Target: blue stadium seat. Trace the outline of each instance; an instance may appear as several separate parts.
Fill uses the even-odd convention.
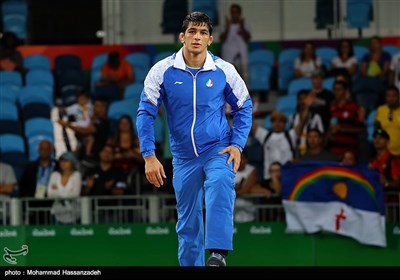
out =
[[[16,103],[12,103],[7,101],[2,101],[0,105],[0,119],[3,120],[13,120],[15,121],[19,119],[18,114],[18,109]]]
[[[346,4],[347,4],[346,8],[347,12],[347,20],[349,27],[354,28],[368,28],[369,26],[371,16],[372,8],[372,0],[347,0]]]
[[[172,55],[173,54],[175,53],[172,51],[162,51],[164,52],[160,52],[155,55],[152,62],[153,62],[153,65],[160,61],[161,60],[167,57]]]
[[[29,55],[24,58],[23,63],[24,68],[29,69],[27,70],[38,69],[47,70],[51,70],[51,67],[50,60],[46,55],[38,54],[32,54],[34,55]]]
[[[4,102],[8,102],[16,104],[18,97],[19,91],[20,90],[12,86],[2,85],[0,85],[0,104]]]
[[[100,53],[102,54],[95,55],[92,61],[91,69],[98,68],[100,68],[101,69],[104,63],[107,61],[108,57],[108,53]]]
[[[123,100],[117,101],[111,103],[108,110],[108,116],[110,119],[117,120],[123,115],[129,115],[134,123],[135,123],[136,117],[136,113],[138,108],[138,104],[135,104],[133,100],[131,99],[127,99]]]
[[[383,50],[389,53],[392,57],[397,54],[400,53],[400,47],[395,45],[384,45],[383,48]]]
[[[1,8],[2,13],[3,31],[6,32],[12,32],[16,34],[19,39],[26,39],[27,35],[27,24],[28,4],[23,1],[2,1]]]
[[[58,78],[58,91],[63,105],[68,106],[76,103],[77,99],[77,95],[86,88],[86,81],[85,76],[83,70],[74,68],[69,68],[62,71]]]
[[[330,70],[331,68],[332,59],[337,56],[338,56],[337,50],[331,47],[318,47],[320,48],[316,48],[316,55],[321,58],[322,64],[325,66],[326,70]]]
[[[289,48],[281,51],[278,58],[278,88],[281,90],[287,90],[289,83],[294,77],[294,61],[295,61],[297,57],[299,57],[301,50],[298,48]]]
[[[46,103],[51,108],[53,108],[54,102],[53,93],[54,92],[47,87],[43,86],[26,86],[20,90],[20,92],[18,96],[18,101],[21,108],[25,106],[30,103]]]
[[[90,93],[93,95],[95,91],[95,85],[97,81],[101,78],[101,69],[99,68],[93,68],[91,69],[90,78]]]
[[[146,53],[138,52],[134,52],[125,56],[125,60],[131,64],[134,70],[135,76],[135,82],[143,82],[151,66],[150,63],[150,55]]]
[[[0,120],[0,135],[3,134],[11,134],[22,135],[22,122],[19,120],[1,119]]]
[[[272,51],[264,49],[260,49],[258,50],[254,50],[249,53],[249,64],[250,86],[250,91],[268,91],[270,88],[270,82],[274,60],[274,54]]]
[[[364,46],[355,46],[353,47],[354,51],[354,54],[357,59],[360,64],[362,60],[364,56],[364,55],[368,53],[368,48]]]
[[[328,77],[330,78],[325,78],[323,81],[323,85],[322,85],[324,89],[326,89],[332,92],[333,92],[333,85],[335,81],[335,78],[333,77]]]
[[[134,103],[139,103],[140,101],[141,95],[143,88],[143,84],[141,83],[134,83],[127,86],[124,91],[124,99],[132,99],[136,102]]]
[[[311,79],[307,78],[300,78],[290,81],[288,88],[288,95],[292,95],[297,96],[298,92],[301,90],[305,89],[309,90],[312,88],[312,84]]]
[[[25,121],[32,118],[38,118],[38,117],[42,118],[46,118],[50,119],[51,117],[51,107],[47,104],[49,103],[41,102],[32,102],[27,104],[21,108],[21,117],[23,121]]]
[[[51,120],[46,118],[31,118],[25,122],[25,137],[29,140],[34,137],[39,136],[48,137],[46,138],[54,140],[54,131],[53,124]]]
[[[54,89],[54,78],[52,73],[50,70],[40,69],[34,69],[27,72],[26,77],[26,86],[45,86],[49,88],[53,91]]]
[[[12,87],[17,90],[21,87],[23,86],[22,76],[19,72],[15,71],[11,71],[5,70],[4,71],[0,71],[0,85],[7,85]]]
[[[0,137],[0,149],[1,153],[12,152],[18,152],[25,153],[25,146],[24,139],[21,135],[11,134],[1,134]]]
[[[192,3],[192,11],[200,11],[207,14],[211,19],[215,27],[219,24],[218,1],[212,0],[193,0]]]
[[[82,64],[81,59],[78,55],[72,54],[63,54],[65,55],[60,55],[55,58],[55,70],[56,78],[59,79],[59,78],[65,70],[72,69],[82,70]]]
[[[117,126],[119,118],[123,115],[129,115],[131,119],[134,126],[135,132],[136,133],[137,133],[136,124],[136,115],[139,104],[137,104],[131,99],[123,99],[125,100],[116,101],[112,102],[109,107],[108,112],[108,118],[109,118],[112,130],[111,133],[115,132],[115,129]]]
[[[297,101],[297,96],[295,95],[289,95],[285,96],[282,96],[277,99],[276,108],[276,110],[281,112],[288,116],[292,114],[296,111]]]

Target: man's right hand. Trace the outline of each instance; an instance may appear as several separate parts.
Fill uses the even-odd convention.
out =
[[[166,177],[163,166],[162,165],[155,155],[153,155],[144,158],[145,162],[145,172],[147,180],[158,188],[163,185],[163,178],[167,178]]]

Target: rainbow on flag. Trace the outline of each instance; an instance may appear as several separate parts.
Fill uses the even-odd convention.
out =
[[[379,182],[378,173],[365,167],[355,166],[343,166],[337,163],[325,162],[301,162],[299,163],[287,163],[282,169],[282,197],[286,215],[287,232],[301,232],[314,233],[320,231],[331,232],[351,237],[364,244],[386,247],[383,188]]]

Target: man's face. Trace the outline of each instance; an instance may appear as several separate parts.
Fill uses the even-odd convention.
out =
[[[46,141],[41,141],[43,142],[40,142],[38,150],[39,154],[39,158],[42,159],[50,159],[52,151],[52,146],[50,142]]]
[[[322,140],[323,140],[318,133],[314,131],[311,131],[307,133],[307,143],[310,149],[311,148],[316,148],[321,146],[322,144]]]
[[[189,52],[194,54],[198,54],[202,53],[206,51],[208,46],[212,43],[213,39],[209,32],[207,24],[203,23],[197,23],[191,22],[185,32],[185,33],[180,32],[180,39]]]
[[[399,106],[399,96],[395,90],[387,90],[386,95],[386,101],[387,105],[391,108],[397,108],[395,107]]]

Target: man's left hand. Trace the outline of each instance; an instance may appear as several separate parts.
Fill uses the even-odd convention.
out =
[[[237,172],[239,168],[241,159],[241,153],[239,149],[237,147],[233,146],[228,146],[218,153],[220,154],[229,153],[230,156],[229,157],[227,163],[230,164],[233,160],[234,165],[233,168],[235,172]]]

